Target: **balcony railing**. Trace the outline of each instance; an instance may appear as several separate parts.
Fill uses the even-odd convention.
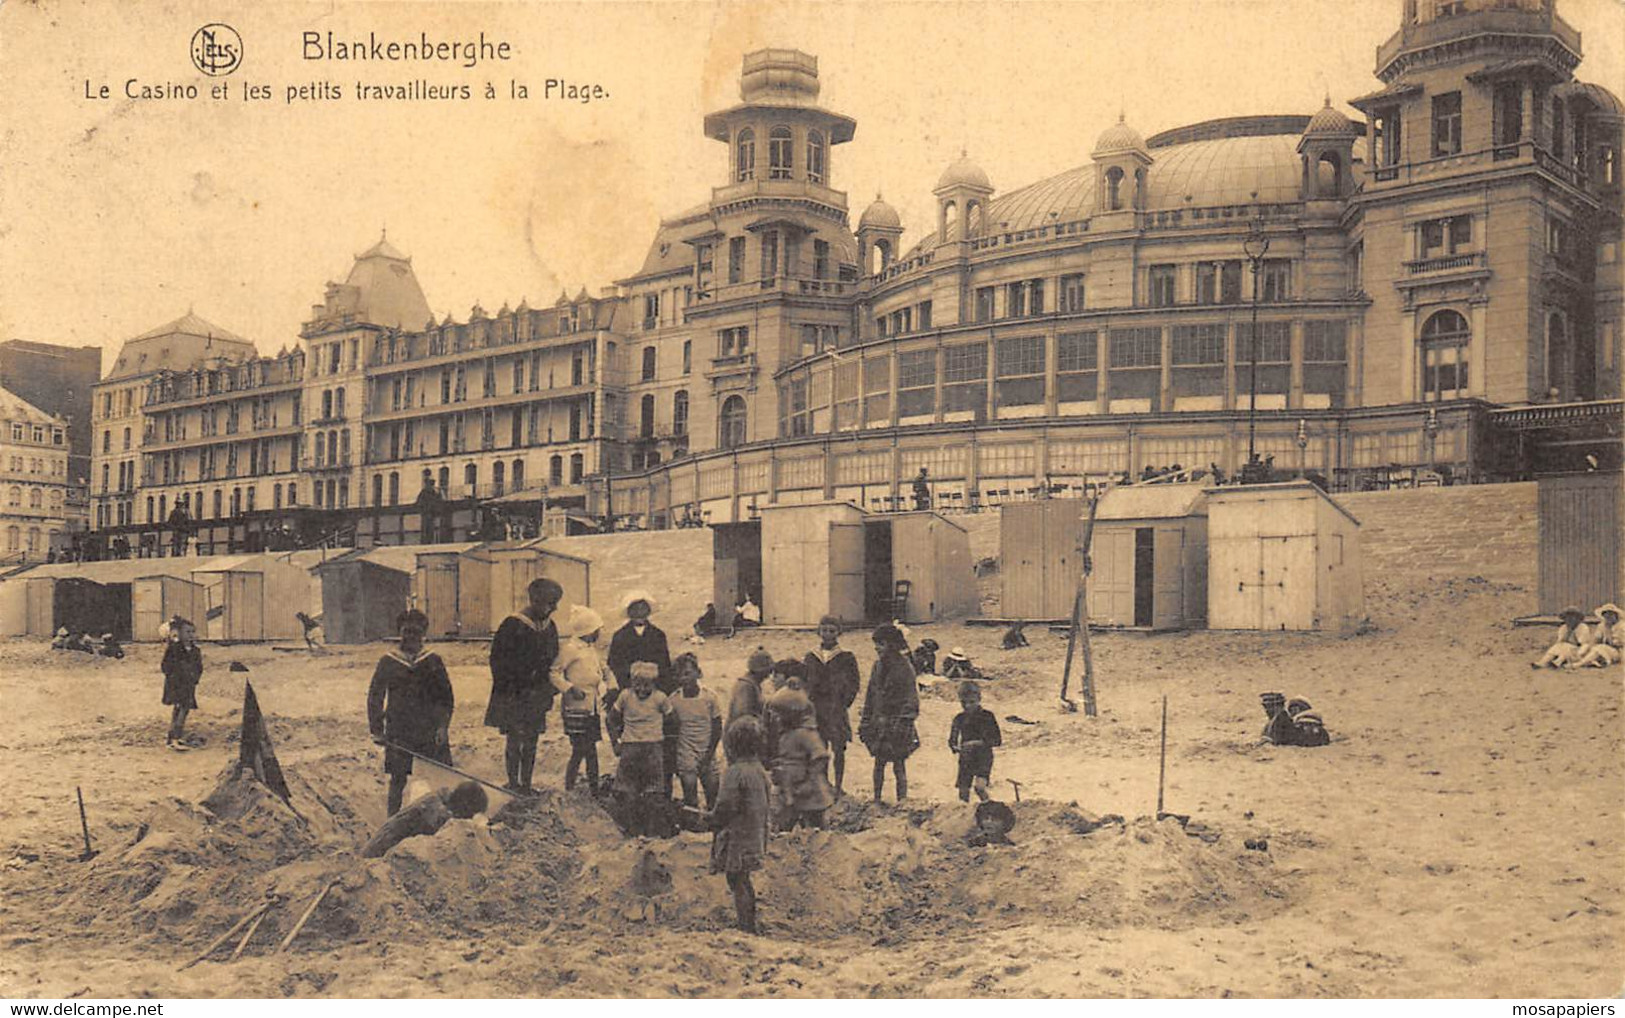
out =
[[[1444,271],[1482,268],[1486,262],[1484,252],[1469,252],[1431,257],[1408,261],[1404,263],[1408,275],[1418,275]]]

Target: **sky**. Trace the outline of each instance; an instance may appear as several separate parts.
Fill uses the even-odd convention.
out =
[[[1076,0],[1072,2],[664,3],[122,2],[37,2],[0,4],[0,337],[103,347],[105,368],[123,340],[192,311],[272,352],[295,343],[312,305],[387,228],[389,242],[408,254],[434,313],[465,320],[472,305],[551,304],[561,290],[597,292],[639,268],[660,219],[705,202],[726,177],[727,147],[702,135],[703,114],[736,103],[742,54],[766,46],[797,48],[819,56],[823,106],[856,119],[856,138],[831,152],[832,185],[848,194],[853,223],[878,192],[903,215],[906,249],[934,222],[932,186],[963,148],[1004,192],[1087,162],[1095,138],[1121,115],[1144,135],[1220,116],[1314,112],[1328,95],[1352,116],[1344,100],[1375,90],[1374,51],[1398,26],[1402,0]],[[466,68],[457,63],[305,60],[304,32],[341,38],[507,42],[511,57]],[[1614,0],[1558,0],[1558,14],[1583,33],[1582,78],[1625,92],[1625,6]],[[242,40],[241,64],[227,77],[205,77],[190,60],[192,34],[209,21],[230,24]],[[358,100],[355,84],[404,84],[469,85],[469,101]],[[608,96],[587,102],[541,97],[547,79],[601,86]],[[196,86],[199,99],[125,99],[127,80],[159,88]],[[336,84],[342,99],[287,98],[290,87],[315,95]],[[270,99],[243,99],[245,86],[268,87]],[[530,98],[511,99],[511,82],[525,84]],[[225,83],[230,97],[212,100],[209,86]]]

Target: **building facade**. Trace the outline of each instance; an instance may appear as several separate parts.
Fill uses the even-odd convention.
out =
[[[102,351],[99,346],[71,347],[13,339],[0,343],[0,385],[47,413],[65,420],[69,445],[67,511],[69,529],[80,531],[89,527],[89,484],[92,471],[92,391],[101,376]]]
[[[69,458],[68,425],[64,418],[47,413],[6,388],[0,388],[0,486],[5,498],[0,504],[0,562],[13,564],[43,561],[61,546],[68,522]]]
[[[601,295],[434,322],[406,257],[381,240],[328,292],[301,333],[300,367],[271,370],[285,399],[272,424],[274,487],[200,496],[208,516],[269,507],[360,513],[416,504],[423,493],[476,506],[558,505],[658,528],[685,519],[738,520],[762,505],[839,498],[892,507],[923,468],[939,506],[972,508],[1173,465],[1235,473],[1253,458],[1346,489],[1424,475],[1471,481],[1517,475],[1530,467],[1495,422],[1509,407],[1586,405],[1590,421],[1618,435],[1622,300],[1620,149],[1625,107],[1606,89],[1575,80],[1581,40],[1548,0],[1403,0],[1398,31],[1377,50],[1375,91],[1309,114],[1236,116],[1143,135],[1122,119],[1099,135],[1088,163],[1004,192],[963,152],[937,179],[933,222],[910,225],[878,197],[853,225],[835,174],[835,148],[854,140],[856,123],[821,106],[817,59],[790,49],[745,55],[738,104],[704,117],[702,129],[727,155],[707,201],[662,221],[638,271]],[[110,498],[107,524],[147,522],[197,489],[190,475],[142,467],[138,485],[161,485],[157,500]],[[163,394],[141,408],[154,421],[195,409]],[[909,225],[925,238],[904,249]]]

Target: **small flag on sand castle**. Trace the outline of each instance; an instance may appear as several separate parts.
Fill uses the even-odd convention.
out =
[[[273,748],[267,726],[251,683],[245,680],[245,687],[239,759],[236,773],[240,776],[245,769],[253,773],[258,780],[286,802],[290,800],[290,793]]]

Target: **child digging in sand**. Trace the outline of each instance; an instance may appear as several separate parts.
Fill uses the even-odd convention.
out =
[[[770,789],[768,776],[759,759],[762,736],[761,724],[752,716],[744,716],[728,727],[725,737],[725,747],[730,762],[722,781],[715,807],[709,815],[710,825],[715,833],[711,853],[711,872],[724,874],[734,899],[738,929],[748,933],[758,933],[756,913],[757,899],[750,874],[762,866],[770,820]]]
[[[1002,736],[995,716],[981,706],[981,689],[972,681],[961,682],[958,692],[963,711],[952,720],[948,747],[959,757],[957,788],[960,800],[968,802],[972,789],[982,803],[989,800],[988,786],[994,759],[994,748],[1002,745]]]

